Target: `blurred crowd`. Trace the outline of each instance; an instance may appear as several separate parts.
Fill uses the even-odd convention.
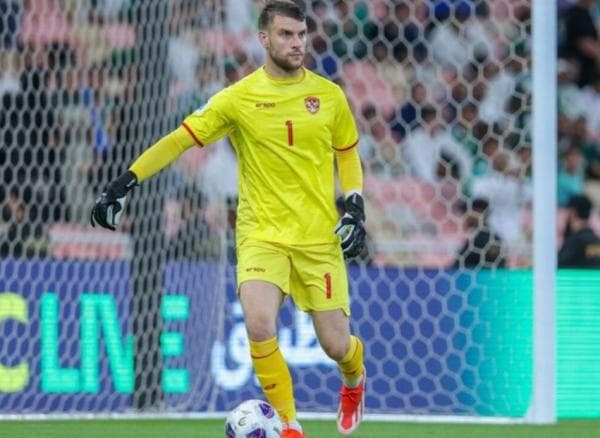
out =
[[[373,264],[436,267],[459,266],[528,266],[531,262],[531,2],[527,0],[306,0],[309,33],[306,66],[341,85],[346,92],[360,129],[359,151],[364,163],[370,249],[366,261]],[[125,112],[143,64],[153,60],[135,55],[140,38],[135,22],[154,18],[132,14],[133,0],[0,0],[0,185],[0,256],[51,253],[52,224],[86,225],[90,202],[112,173],[123,169],[114,163],[136,140],[126,133],[133,118],[145,116]],[[263,54],[256,37],[256,19],[263,2],[258,0],[167,1],[169,85],[166,120],[180,120],[225,85],[231,84],[261,65]],[[600,180],[600,7],[596,0],[560,1],[559,6],[559,161],[557,193],[561,241],[569,199],[587,192],[593,200]],[[165,232],[173,257],[214,257],[220,250],[208,242],[216,236],[231,236],[235,217],[236,178],[233,154],[226,140],[206,150],[192,152],[170,169]],[[206,237],[193,246],[180,243],[196,228]]]

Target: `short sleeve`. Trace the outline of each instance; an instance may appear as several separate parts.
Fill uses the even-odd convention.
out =
[[[341,88],[337,87],[335,93],[334,98],[336,109],[336,115],[333,128],[333,148],[338,151],[350,149],[358,144],[358,133],[355,120],[351,111],[347,98]]]
[[[182,125],[188,132],[199,146],[203,146],[212,143],[229,134],[233,125],[233,107],[231,104],[231,94],[229,89],[224,89],[210,98],[208,102],[202,107],[186,117]]]

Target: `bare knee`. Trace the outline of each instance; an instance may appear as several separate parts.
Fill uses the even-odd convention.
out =
[[[349,347],[349,339],[343,339],[332,337],[327,339],[323,339],[321,343],[321,347],[328,357],[337,362],[342,360],[346,354]]]
[[[282,294],[278,287],[271,283],[255,280],[251,280],[243,283],[240,287],[240,299],[244,314],[246,329],[250,340],[258,342],[264,341],[272,338],[276,336],[276,324],[278,312],[282,301]]]
[[[245,315],[246,325],[246,329],[250,340],[258,342],[264,341],[272,338],[276,336],[276,322],[268,316],[264,315]]]
[[[340,309],[330,311],[318,312],[312,313],[314,327],[321,346],[324,352],[332,359],[337,362],[341,361],[346,354],[350,345],[350,333],[348,316]]]

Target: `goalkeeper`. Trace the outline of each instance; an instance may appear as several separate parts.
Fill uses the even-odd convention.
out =
[[[346,98],[339,86],[305,69],[303,65],[307,35],[305,14],[302,8],[290,1],[269,1],[260,14],[258,38],[265,51],[265,65],[243,79],[213,96],[205,106],[188,116],[179,127],[141,154],[126,172],[107,186],[92,209],[92,222],[113,230],[118,225],[126,196],[131,189],[173,162],[186,150],[195,145],[202,147],[228,135],[237,154],[239,170],[239,200],[236,230],[238,295],[243,309],[253,364],[265,396],[278,412],[284,424],[283,438],[305,437],[296,415],[291,375],[278,346],[276,325],[279,309],[286,296],[291,296],[299,309],[310,313],[319,342],[326,354],[337,362],[343,380],[337,423],[339,432],[349,435],[357,428],[362,418],[366,375],[363,363],[363,346],[359,338],[351,335],[349,325],[350,312],[347,273],[343,257],[354,257],[363,249],[365,237],[361,163],[357,152],[358,132]],[[337,164],[341,187],[345,194],[345,215],[339,220],[335,204],[334,157]]]

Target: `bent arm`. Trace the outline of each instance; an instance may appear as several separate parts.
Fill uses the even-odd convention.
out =
[[[154,175],[177,159],[183,152],[195,145],[194,139],[190,135],[184,127],[180,127],[165,136],[141,154],[130,167],[129,170],[135,174],[138,184]]]

